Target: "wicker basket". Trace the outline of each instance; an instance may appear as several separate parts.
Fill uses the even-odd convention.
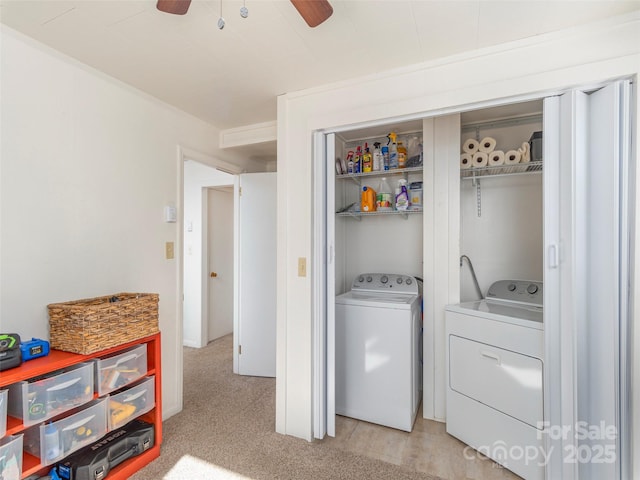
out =
[[[147,293],[120,293],[114,295],[53,304],[48,305],[50,321],[50,348],[81,354],[89,354],[158,333],[158,295]]]

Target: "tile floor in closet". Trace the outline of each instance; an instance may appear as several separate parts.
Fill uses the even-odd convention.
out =
[[[447,433],[444,423],[423,419],[421,408],[411,433],[336,415],[336,438],[326,437],[325,441],[335,443],[347,451],[399,465],[421,472],[432,474],[448,480],[516,480],[521,478],[478,453],[466,445]]]

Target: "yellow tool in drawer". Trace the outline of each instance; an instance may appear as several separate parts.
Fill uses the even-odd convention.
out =
[[[135,413],[136,409],[135,405],[131,404],[127,404],[121,403],[110,399],[110,407],[111,425],[118,425],[122,424]]]

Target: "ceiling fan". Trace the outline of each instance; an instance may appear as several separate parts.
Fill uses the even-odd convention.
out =
[[[315,27],[319,25],[329,18],[333,14],[333,9],[328,0],[290,0],[299,13],[310,27]],[[157,0],[157,9],[163,12],[179,15],[184,15],[190,6],[191,0]]]

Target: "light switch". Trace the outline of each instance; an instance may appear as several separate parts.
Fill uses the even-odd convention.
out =
[[[174,206],[165,206],[164,213],[164,218],[166,223],[173,223],[177,222],[177,208]]]
[[[174,257],[174,242],[166,242],[165,247],[166,260],[167,259],[173,259]]]
[[[301,277],[306,277],[306,257],[299,257],[298,262],[298,276]]]

